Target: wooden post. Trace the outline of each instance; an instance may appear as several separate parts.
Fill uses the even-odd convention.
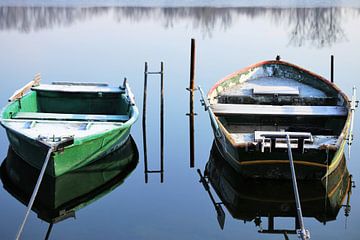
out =
[[[331,77],[330,80],[331,78],[331,83],[334,83],[334,55],[331,55]]]
[[[191,54],[190,59],[191,57],[190,66],[190,84],[189,88],[190,96],[189,102],[190,102],[189,122],[189,126],[190,146],[190,168],[194,168],[195,164],[195,158],[194,137],[194,100],[195,80],[195,39],[191,39]]]
[[[143,113],[142,120],[143,136],[143,140],[144,158],[144,165],[145,171],[144,169],[145,175],[145,183],[148,183],[148,169],[147,154],[147,150],[146,131],[146,107],[147,89],[147,80],[148,68],[148,64],[149,63],[145,62],[144,77],[144,85],[143,104]]]
[[[160,168],[161,174],[161,183],[163,182],[164,178],[164,64],[165,63],[161,62],[161,68],[160,72],[161,78],[161,94],[160,113],[160,134],[161,154],[161,160],[160,164],[161,164]]]

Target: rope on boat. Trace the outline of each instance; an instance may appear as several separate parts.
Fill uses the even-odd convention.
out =
[[[51,230],[52,232],[53,224],[54,223],[50,223],[45,237],[45,240],[48,240],[50,236]]]
[[[223,135],[221,135],[219,126],[216,120],[216,118],[210,106],[210,104],[207,98],[206,98],[204,93],[201,87],[202,86],[198,86],[198,89],[200,93],[201,97],[201,102],[205,109],[205,111],[208,111],[209,115],[212,125],[215,129],[215,135],[218,139],[219,138]]]
[[[287,134],[286,137],[288,149],[288,156],[289,158],[291,171],[293,188],[294,192],[296,205],[298,218],[299,226],[300,224],[300,229],[298,229],[298,233],[299,237],[303,240],[309,240],[310,238],[310,233],[309,231],[305,229],[302,213],[301,205],[300,200],[297,183],[296,179],[296,175],[294,165],[291,147],[291,143],[289,134]]]
[[[31,209],[32,209],[33,204],[36,197],[41,183],[47,166],[52,152],[53,152],[53,148],[51,146],[48,151],[43,165],[37,181],[33,192],[29,202],[27,210],[24,218],[22,224],[21,224],[16,236],[16,240],[20,239],[20,237],[22,233],[27,220],[29,214]]]

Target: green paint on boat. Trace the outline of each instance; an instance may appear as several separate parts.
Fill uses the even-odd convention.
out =
[[[32,166],[39,169],[42,167],[47,150],[50,146],[54,149],[50,162],[46,170],[47,174],[55,177],[63,175],[67,172],[84,166],[106,155],[120,147],[128,139],[131,127],[137,119],[139,114],[130,89],[126,81],[123,86],[118,88],[109,87],[105,84],[94,84],[58,83],[51,85],[34,85],[29,92],[14,99],[4,108],[1,114],[1,124],[6,130],[9,141],[14,151]],[[61,147],[61,143],[72,140],[67,146]]]

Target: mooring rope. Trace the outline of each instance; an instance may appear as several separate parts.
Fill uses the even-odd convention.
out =
[[[33,192],[29,202],[27,210],[24,218],[22,224],[21,224],[16,236],[16,240],[20,239],[20,237],[23,231],[23,229],[27,220],[28,216],[33,205],[34,201],[36,197],[41,183],[47,166],[53,150],[52,148],[49,148],[43,165],[37,181]]]

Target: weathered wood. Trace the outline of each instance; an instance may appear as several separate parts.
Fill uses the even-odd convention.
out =
[[[291,140],[294,139],[305,139],[311,141],[312,141],[312,134],[308,132],[291,132],[273,131],[256,131],[254,132],[255,136],[255,141],[261,140],[264,138],[284,138],[284,139],[288,136],[290,136]]]
[[[330,79],[331,79],[331,83],[334,83],[334,55],[331,55],[331,65],[330,63],[331,67],[331,71],[330,69],[331,74]]]
[[[82,121],[105,121],[118,122],[118,121],[122,122],[130,120],[128,115],[116,115],[84,114],[72,114],[52,113],[30,112],[19,112],[13,116],[11,117],[14,119],[24,119],[45,120],[55,120]]]
[[[256,95],[293,95],[297,96],[300,94],[299,89],[298,87],[284,86],[257,86],[253,88],[253,94]]]
[[[75,92],[84,93],[88,92],[93,93],[125,93],[125,90],[120,88],[100,85],[86,85],[66,84],[41,84],[41,85],[34,87],[30,88],[33,90],[38,91],[45,91],[66,92]]]
[[[190,107],[189,105],[190,110],[189,115],[189,127],[190,147],[190,166],[192,169],[195,165],[195,161],[194,132],[194,101],[195,81],[195,39],[191,39],[191,43],[190,64],[190,83],[189,87],[190,97],[189,101]]]
[[[160,111],[160,156],[160,167],[161,171],[160,178],[160,182],[163,183],[164,179],[164,64],[165,63],[161,62],[161,66],[160,81],[161,87],[160,91],[161,91]]]
[[[127,80],[125,77],[124,81],[123,86],[127,93],[129,101],[130,101],[130,104],[134,106],[135,105],[136,105],[135,101],[135,97],[128,83],[127,84]]]
[[[246,95],[220,95],[217,97],[218,103],[235,104],[251,104],[274,105],[306,105],[329,106],[333,106],[337,105],[338,97],[307,97],[289,96],[279,95],[275,99],[273,95],[254,95],[250,96]]]
[[[8,99],[9,102],[22,98],[25,93],[33,87],[39,85],[41,80],[41,76],[40,73],[39,73],[34,76],[34,79],[21,88],[15,91],[13,95]]]
[[[296,116],[294,115],[303,116],[347,116],[347,110],[345,107],[333,106],[298,106],[286,105],[282,106],[272,105],[266,105],[244,104],[215,104],[210,106],[215,114],[220,115],[235,115],[239,114],[250,115],[279,115]]]
[[[142,122],[143,138],[143,142],[144,160],[144,169],[145,179],[145,183],[148,183],[148,168],[147,151],[147,147],[146,122],[147,96],[147,84],[148,68],[148,64],[149,63],[145,62],[144,73],[144,81],[143,100],[143,111]]]
[[[108,83],[98,83],[94,82],[96,83],[90,82],[52,82],[52,85],[65,85],[82,86],[102,86],[100,87],[108,86]]]

